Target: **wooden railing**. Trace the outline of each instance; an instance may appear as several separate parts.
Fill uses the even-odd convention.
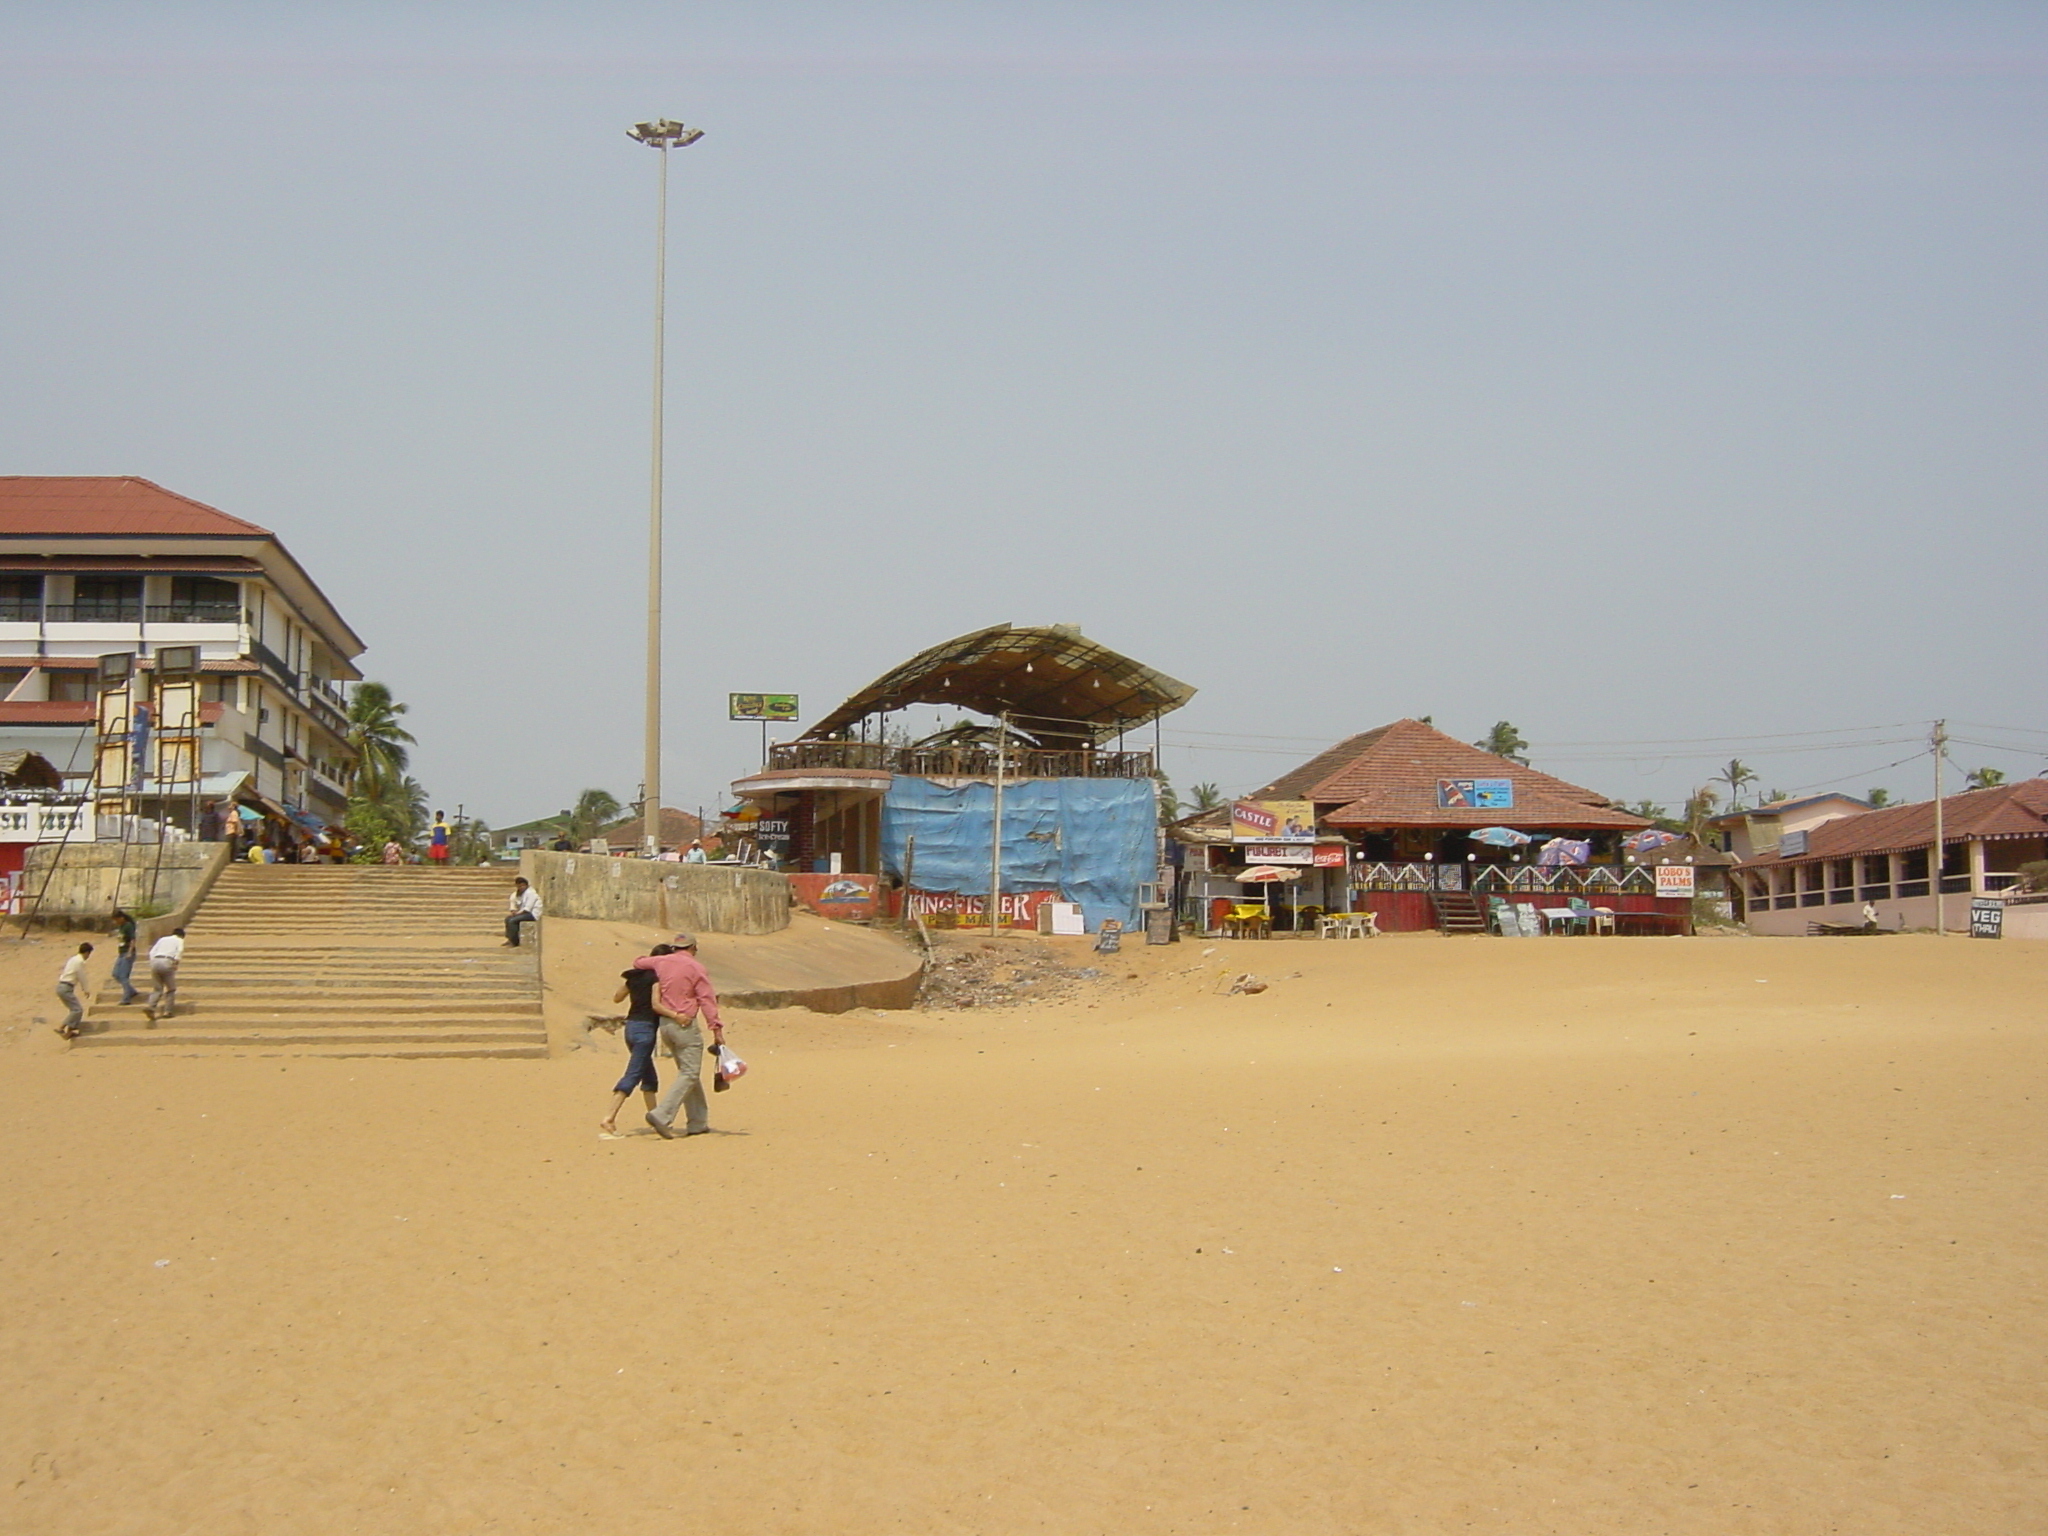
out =
[[[812,740],[772,744],[768,767],[779,770],[802,769],[820,770],[845,769],[876,770],[916,777],[992,779],[998,775],[998,752],[992,747],[915,748],[873,742]],[[1152,776],[1153,760],[1150,752],[1110,752],[1086,749],[1058,750],[1011,748],[1001,754],[1001,775],[1013,779],[1076,778],[1142,778]]]

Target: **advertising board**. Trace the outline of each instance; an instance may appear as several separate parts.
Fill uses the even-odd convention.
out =
[[[1306,801],[1277,800],[1273,801],[1238,801],[1232,805],[1232,840],[1239,843],[1295,842],[1312,843],[1316,835],[1313,803]]]
[[[1438,779],[1437,784],[1437,805],[1439,809],[1507,810],[1514,808],[1513,781],[1506,779]]]
[[[729,720],[792,722],[798,718],[798,696],[793,694],[733,693],[729,695]]]

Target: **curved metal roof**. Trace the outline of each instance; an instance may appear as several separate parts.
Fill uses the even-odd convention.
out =
[[[916,704],[949,705],[984,715],[1009,715],[1015,730],[1044,744],[1096,743],[1183,706],[1196,689],[1084,638],[1077,626],[1018,627],[1005,624],[970,633],[925,650],[859,691],[805,733],[805,740],[839,736],[866,717]]]

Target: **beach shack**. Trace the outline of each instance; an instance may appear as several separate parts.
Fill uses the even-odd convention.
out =
[[[1075,626],[1018,627],[1005,623],[931,646],[861,689],[795,740],[770,745],[765,768],[731,785],[746,809],[729,819],[784,861],[799,901],[828,916],[861,917],[897,911],[905,901],[939,927],[987,926],[993,893],[1001,926],[1096,931],[1108,920],[1134,928],[1159,889],[1158,789],[1154,751],[1129,737],[1191,699],[1194,688],[1087,639]],[[903,714],[916,705],[958,713],[954,723],[910,740]]]
[[[1599,931],[1638,931],[1689,932],[1693,867],[1657,865],[1626,845],[1631,837],[1655,833],[1654,825],[1599,794],[1458,740],[1421,721],[1405,719],[1347,738],[1234,805],[1179,824],[1172,833],[1182,846],[1181,919],[1220,932],[1223,904],[1265,903],[1276,927],[1311,931],[1312,922],[1329,913],[1372,911],[1382,933],[1434,929],[1446,932],[1503,931],[1501,909],[1530,909],[1530,932],[1591,930],[1593,923],[1567,917],[1581,907],[1606,909]],[[1302,871],[1279,900],[1244,876],[1276,868]],[[1521,932],[1517,911],[1509,910],[1507,927]]]

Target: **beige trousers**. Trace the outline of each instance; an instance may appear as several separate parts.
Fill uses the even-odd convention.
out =
[[[675,1070],[652,1115],[663,1126],[673,1127],[679,1108],[686,1112],[685,1133],[708,1130],[708,1102],[701,1080],[704,1051],[704,1035],[695,1020],[681,1025],[665,1018],[661,1023],[658,1040],[671,1054]]]

